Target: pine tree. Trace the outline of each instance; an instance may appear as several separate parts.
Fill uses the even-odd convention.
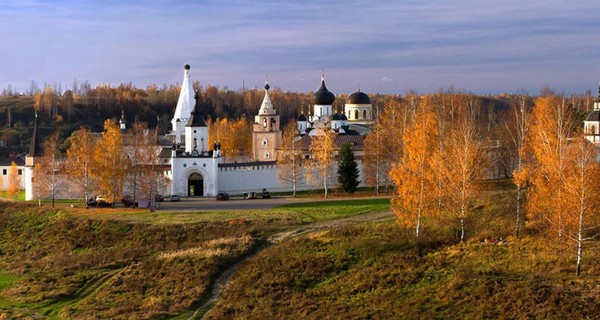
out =
[[[338,181],[340,185],[341,190],[349,194],[351,194],[355,192],[360,181],[358,181],[359,173],[358,167],[353,153],[351,149],[351,145],[349,143],[345,143],[341,148],[339,152],[340,162],[339,160],[338,175]]]

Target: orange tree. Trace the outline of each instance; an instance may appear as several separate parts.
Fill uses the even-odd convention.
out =
[[[311,144],[309,150],[313,156],[311,163],[311,167],[316,171],[322,180],[324,191],[324,197],[327,198],[328,194],[328,181],[330,177],[332,164],[334,156],[333,152],[335,147],[334,142],[336,133],[332,130],[325,130],[323,134],[311,137]]]
[[[559,238],[563,237],[565,215],[569,209],[569,200],[565,193],[565,181],[568,168],[568,150],[569,142],[572,138],[575,127],[572,111],[567,105],[563,98],[556,96],[546,96],[536,99],[532,114],[531,123],[526,140],[526,146],[532,160],[527,162],[525,168],[529,185],[528,194],[528,216],[533,220],[548,224],[556,231]]]
[[[297,128],[297,125],[295,121],[291,121],[283,128],[282,142],[278,150],[277,167],[277,178],[282,182],[292,186],[294,198],[296,195],[298,181],[304,171],[302,165],[302,152],[296,145],[295,140]]]
[[[122,193],[124,180],[126,174],[128,170],[128,161],[123,150],[123,138],[120,130],[115,121],[107,119],[104,124],[104,130],[100,139],[94,151],[94,163],[92,172],[94,177],[98,180],[98,188],[102,195],[114,206],[115,202],[119,199]]]
[[[407,128],[403,137],[404,147],[402,161],[393,165],[391,176],[397,188],[397,194],[393,199],[393,209],[400,223],[406,226],[414,228],[416,237],[420,235],[422,220],[424,216],[434,214],[437,196],[436,189],[436,182],[433,165],[434,155],[438,142],[437,120],[435,114],[426,106],[422,106],[416,112],[414,120]]]
[[[80,129],[74,131],[68,139],[70,143],[70,147],[67,150],[67,164],[68,172],[76,186],[82,193],[84,200],[87,201],[90,197],[94,184],[92,177],[92,167],[94,159],[94,153],[96,141],[93,138],[90,129],[85,127],[80,127]]]

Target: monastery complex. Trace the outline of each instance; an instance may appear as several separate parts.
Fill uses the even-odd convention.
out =
[[[190,65],[185,65],[181,90],[171,123],[172,129],[170,133],[157,139],[160,150],[160,169],[167,182],[159,186],[158,193],[163,195],[196,196],[214,197],[219,193],[240,194],[246,192],[259,192],[264,189],[271,191],[292,191],[292,185],[278,178],[277,162],[282,140],[282,127],[276,107],[272,103],[269,93],[270,86],[267,82],[264,87],[264,96],[258,112],[254,117],[252,140],[253,159],[249,162],[239,162],[237,158],[222,157],[219,142],[208,146],[208,128],[205,121],[207,117],[199,98],[200,93],[194,91]],[[342,113],[334,113],[332,106],[336,96],[327,89],[323,76],[319,89],[312,94],[312,115],[301,114],[297,120],[297,135],[293,140],[304,160],[312,157],[309,150],[312,141],[311,137],[324,134],[328,130],[335,131],[335,154],[343,144],[349,143],[357,159],[361,182],[363,173],[361,159],[365,134],[370,132],[373,121],[373,111],[369,96],[359,90],[350,95]],[[30,151],[25,160],[23,180],[27,200],[34,200],[33,185],[33,168],[41,155],[40,140],[36,120]],[[76,198],[81,196],[68,186],[69,182],[65,181],[64,187],[59,190],[57,198]],[[297,190],[303,190],[323,187],[318,183],[310,184],[305,176],[301,176],[296,183]],[[127,121],[123,115],[119,123],[122,132],[127,133]],[[332,174],[330,178],[332,182],[336,180],[335,170],[331,170]],[[127,194],[129,186],[125,186],[123,194]],[[331,168],[338,168],[334,163]]]

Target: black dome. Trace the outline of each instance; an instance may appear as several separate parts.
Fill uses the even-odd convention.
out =
[[[327,89],[325,85],[324,80],[322,80],[320,88],[315,92],[313,94],[312,99],[312,103],[316,105],[332,105],[335,99],[335,95]]]
[[[600,112],[599,110],[595,110],[589,114],[586,119],[586,121],[596,121],[600,122]]]
[[[265,90],[269,90],[270,88],[270,84],[269,86],[268,82],[266,82],[264,88]]]
[[[185,70],[190,70],[190,65],[188,64],[187,63],[184,67]]]
[[[302,114],[298,117],[297,121],[307,121],[307,119],[304,114]]]
[[[349,96],[348,100],[348,104],[371,104],[371,102],[369,96],[363,92],[359,91],[356,91]]]
[[[345,114],[341,114],[341,120],[347,121],[348,119],[346,115]]]
[[[340,115],[336,113],[334,115],[333,113],[331,120],[342,120]]]

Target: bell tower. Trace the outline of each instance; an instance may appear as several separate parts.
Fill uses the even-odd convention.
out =
[[[272,105],[268,90],[270,89],[268,82],[264,85],[265,94],[261,106],[258,113],[255,117],[255,121],[253,125],[253,158],[257,161],[275,161],[277,158],[277,149],[281,142],[282,136],[282,132],[280,128],[280,117],[276,112]]]

